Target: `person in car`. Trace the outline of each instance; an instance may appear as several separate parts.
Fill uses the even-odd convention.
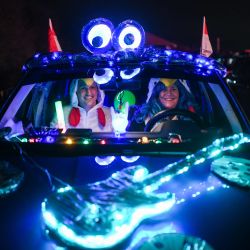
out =
[[[103,91],[99,87],[97,83],[91,78],[73,79],[70,86],[70,91],[71,105],[63,107],[63,111],[66,130],[68,128],[81,128],[92,129],[93,132],[112,132],[112,121],[111,117],[110,108],[103,105],[105,95]],[[50,127],[59,127],[58,123],[58,119],[55,117],[51,123]]]
[[[127,130],[133,131],[134,130],[143,130],[148,121],[157,113],[163,110],[180,109],[184,109],[188,110],[192,112],[196,112],[197,107],[196,107],[194,99],[191,94],[189,89],[185,82],[177,79],[161,78],[151,78],[149,85],[149,90],[146,103],[141,106],[136,108],[136,110],[132,111],[133,115],[129,114],[130,122]],[[173,120],[177,120],[181,118],[176,115],[167,118]],[[156,128],[153,129],[158,131],[160,129],[158,126],[157,130]]]

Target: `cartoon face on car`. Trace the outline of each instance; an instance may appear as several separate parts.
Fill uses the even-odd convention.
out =
[[[226,203],[235,202],[239,197],[246,202],[239,203],[237,210],[240,220],[248,220],[246,214],[250,209],[249,198],[243,190],[239,195],[238,187],[248,189],[250,185],[249,172],[249,123],[237,101],[231,93],[225,81],[226,69],[214,59],[191,53],[152,47],[145,47],[145,34],[141,25],[133,20],[127,20],[115,27],[108,19],[96,18],[83,27],[81,34],[82,42],[87,51],[83,53],[71,54],[64,52],[56,52],[35,55],[25,63],[20,83],[2,108],[0,116],[1,152],[0,169],[4,177],[0,189],[0,196],[12,197],[19,196],[20,204],[27,199],[27,189],[31,192],[30,203],[36,208],[29,212],[22,208],[18,213],[22,216],[29,214],[28,222],[37,228],[37,221],[30,218],[41,218],[42,225],[39,232],[47,234],[48,239],[38,239],[41,246],[57,243],[64,247],[86,249],[143,249],[157,240],[162,239],[158,246],[164,246],[173,236],[188,249],[212,249],[205,240],[212,241],[211,229],[204,227],[223,214],[219,207],[225,209]],[[212,242],[215,248],[220,247],[221,241],[228,247],[228,231],[218,232],[220,240]],[[4,209],[6,220],[10,218],[9,209]],[[236,213],[231,207],[227,211],[231,215]],[[26,239],[27,233],[24,229],[21,236]],[[26,249],[34,249],[34,241]],[[9,248],[15,243],[6,242]],[[198,232],[202,225],[205,232]],[[199,216],[200,210],[207,216]],[[228,221],[226,212],[223,221]]]

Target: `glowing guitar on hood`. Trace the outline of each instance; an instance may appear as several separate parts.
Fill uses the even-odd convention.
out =
[[[143,166],[134,166],[115,173],[107,180],[76,188],[68,186],[60,189],[50,195],[42,204],[42,214],[46,229],[62,241],[69,246],[94,249],[100,249],[112,247],[120,243],[128,237],[144,219],[152,217],[168,211],[175,203],[175,198],[174,194],[168,193],[158,193],[154,192],[163,184],[167,182],[175,176],[188,171],[190,167],[201,163],[220,154],[221,152],[236,149],[239,145],[250,141],[249,138],[241,134],[231,136],[215,140],[211,145],[200,150],[194,154],[189,155],[177,162],[168,165],[162,169],[150,174],[147,171]]]

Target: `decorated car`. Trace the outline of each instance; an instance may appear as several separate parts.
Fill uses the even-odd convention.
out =
[[[86,52],[74,54],[59,52],[35,55],[24,64],[19,84],[5,103],[0,113],[1,159],[0,163],[1,177],[0,194],[2,235],[0,243],[3,249],[57,249],[57,246],[76,249],[237,249],[239,244],[243,250],[249,248],[248,234],[250,201],[249,197],[250,171],[249,123],[236,99],[224,80],[227,72],[224,66],[213,59],[186,52],[144,46],[145,36],[142,26],[134,20],[126,20],[115,28],[111,21],[104,18],[96,18],[83,27],[81,37]]]

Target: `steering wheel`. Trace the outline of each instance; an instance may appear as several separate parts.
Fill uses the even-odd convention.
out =
[[[145,127],[144,130],[146,132],[150,132],[150,131],[157,122],[169,116],[173,116],[177,115],[187,117],[191,119],[193,121],[202,129],[205,127],[204,124],[203,120],[195,113],[187,110],[181,109],[172,109],[170,110],[163,110],[154,115],[148,122]]]

